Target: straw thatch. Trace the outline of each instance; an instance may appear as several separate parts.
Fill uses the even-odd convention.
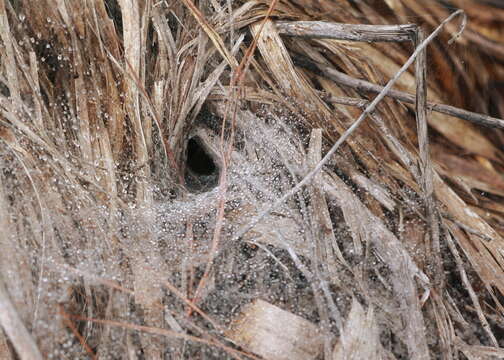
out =
[[[125,359],[477,359],[504,358],[504,84],[504,6],[498,0],[354,0],[194,1],[102,0],[88,1],[38,0],[0,1],[0,359]]]

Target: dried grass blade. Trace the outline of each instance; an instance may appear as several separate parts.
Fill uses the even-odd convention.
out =
[[[135,79],[140,79],[141,53],[142,44],[141,33],[142,35],[141,27],[140,6],[136,1],[130,0],[121,0],[120,4],[123,22],[123,26],[124,58],[129,70],[133,75],[126,80],[126,96],[125,109],[133,126],[135,147],[136,163],[139,175],[146,177],[148,174],[146,165],[149,159],[146,139],[141,121],[141,115],[137,84],[135,83]],[[137,197],[139,205],[148,200],[149,195],[144,183],[139,181],[137,189]]]
[[[84,76],[85,71],[79,51],[80,51],[80,47],[79,47],[75,37],[73,37],[73,47],[75,50],[75,57],[74,55],[75,62],[74,66],[76,70],[77,77],[74,79],[75,95],[76,115],[79,126],[78,137],[83,161],[87,163],[93,163],[93,153],[91,141],[90,116],[88,106],[88,102],[87,91]],[[94,172],[92,167],[90,172]]]
[[[324,180],[322,174],[319,174],[315,177],[313,186],[310,186],[311,200],[311,215],[312,219],[315,244],[315,252],[314,256],[318,258],[318,264],[323,267],[327,267],[328,274],[334,274],[331,276],[336,276],[337,272],[335,261],[335,257],[343,264],[348,267],[349,266],[342,254],[335,237],[333,226],[325,195],[322,189]],[[313,129],[311,135],[309,152],[307,158],[309,168],[315,167],[321,159],[322,139],[322,129]]]
[[[29,81],[30,85],[32,86],[32,90],[34,94],[40,94],[40,85],[38,71],[38,65],[35,52],[30,51],[29,56],[31,81]],[[42,113],[41,99],[39,96],[35,96],[34,101],[35,114],[34,121],[35,124],[42,132],[44,128]]]
[[[290,98],[299,106],[306,115],[314,127],[324,127],[324,124],[333,123],[331,113],[329,109],[320,99],[315,91],[309,84],[306,79],[296,72],[291,58],[283,42],[278,34],[272,21],[265,22],[261,35],[260,32],[261,28],[260,24],[255,24],[251,26],[251,31],[255,36],[259,36],[258,41],[258,47],[269,68],[276,80],[277,84],[286,94]]]
[[[141,4],[134,0],[120,0],[120,4],[123,23],[124,59],[130,76],[126,79],[125,86],[126,97],[125,102],[126,111],[131,121],[133,133],[134,155],[137,168],[136,173],[143,178],[150,177],[149,156],[149,134],[145,132],[150,129],[149,119],[142,121],[142,112],[139,88],[143,89],[144,80],[142,64],[145,64],[146,34],[151,3]],[[142,306],[146,323],[157,326],[163,323],[163,312],[158,305],[162,303],[163,294],[156,276],[156,272],[162,272],[166,270],[157,247],[148,248],[142,247],[142,243],[152,241],[152,207],[153,195],[148,183],[142,179],[136,182],[136,206],[143,210],[131,217],[140,224],[139,230],[133,234],[134,244],[124,244],[124,249],[129,259],[131,268],[134,275],[135,301]],[[142,336],[141,341],[147,357],[157,358],[162,356],[164,345],[156,340],[152,340]],[[146,101],[147,108],[153,110],[150,101]]]

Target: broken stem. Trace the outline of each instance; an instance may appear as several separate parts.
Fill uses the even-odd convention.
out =
[[[310,38],[325,38],[352,41],[375,42],[403,42],[410,41],[412,36],[416,32],[417,24],[387,25],[375,25],[353,24],[336,23],[317,21],[278,21],[274,23],[279,33],[283,35]]]

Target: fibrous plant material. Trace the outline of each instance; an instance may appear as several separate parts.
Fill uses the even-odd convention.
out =
[[[89,2],[49,0],[0,1],[0,357],[15,358],[259,359],[296,358],[468,359],[502,357],[504,273],[504,152],[502,83],[504,79],[504,11],[492,1],[391,0],[159,1],[104,0]],[[247,341],[237,335],[237,328],[249,331]],[[462,11],[467,15],[467,24],[456,22]],[[249,322],[233,323],[243,313]]]

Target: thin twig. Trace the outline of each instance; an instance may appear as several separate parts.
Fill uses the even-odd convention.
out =
[[[91,318],[78,315],[67,314],[68,318],[74,319],[80,321],[89,321],[94,323],[123,328],[124,329],[132,330],[145,333],[164,336],[169,338],[180,339],[210,346],[218,348],[225,351],[235,359],[241,359],[240,354],[256,360],[260,360],[260,358],[255,356],[252,354],[237,350],[222,343],[217,339],[205,339],[167,329],[148,326],[137,325],[135,324],[104,319]]]
[[[339,84],[361,91],[377,93],[381,93],[385,87],[368,82],[364,80],[354,78],[326,65],[314,62],[303,57],[301,61],[295,61],[296,65],[310,69],[314,66],[326,77]],[[430,110],[462,119],[480,125],[488,127],[504,129],[504,120],[481,114],[476,113],[458,108],[450,105],[428,102],[426,107]],[[408,104],[415,104],[415,95],[397,90],[391,90],[385,95]]]
[[[360,116],[342,135],[313,170],[308,173],[296,186],[286,193],[279,199],[265,209],[251,221],[245,225],[234,235],[233,240],[237,240],[254,227],[260,221],[272,211],[283,203],[312,180],[312,179],[323,167],[337,150],[349,137],[365,119],[369,113],[373,112],[377,105],[385,96],[403,73],[409,68],[419,54],[442,30],[445,24],[461,14],[465,16],[463,10],[458,10],[452,14],[446,19],[416,48],[414,52],[406,62],[382,90],[378,96],[371,102]]]
[[[174,294],[183,302],[188,306],[189,306],[191,310],[196,312],[201,315],[201,317],[205,319],[207,321],[216,329],[222,332],[223,331],[222,326],[221,326],[212,319],[203,311],[192,302],[185,296],[173,285],[168,281],[164,281],[163,284],[166,288]]]
[[[77,328],[71,320],[68,314],[64,309],[62,305],[59,305],[59,311],[63,318],[63,321],[66,326],[70,329],[81,345],[91,358],[93,360],[97,360],[97,356],[96,355],[91,348],[84,337],[80,333]]]

